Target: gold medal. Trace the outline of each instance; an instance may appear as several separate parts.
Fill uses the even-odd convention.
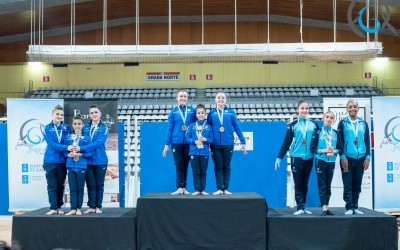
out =
[[[358,140],[356,138],[353,143],[355,144],[353,145],[358,145]]]
[[[219,129],[219,130],[222,134],[225,130],[224,127],[221,126]]]
[[[186,131],[187,130],[187,126],[185,125],[183,125],[182,128],[183,131]]]
[[[307,143],[306,140],[303,140],[302,142],[302,146],[303,144],[304,146],[308,144]]]

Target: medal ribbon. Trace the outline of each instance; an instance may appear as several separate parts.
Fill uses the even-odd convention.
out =
[[[89,133],[91,138],[91,141],[93,141],[93,137],[95,133],[98,128],[97,124],[96,126],[92,127],[94,126],[92,126]]]
[[[62,128],[62,124],[60,124],[60,128],[61,132],[59,134],[58,131],[57,127],[54,123],[54,128],[57,136],[58,142],[61,143],[62,133],[63,133]]]
[[[223,124],[223,114],[224,110],[225,109],[221,110],[221,115],[217,106],[217,109],[216,109],[218,117],[220,122],[220,125],[222,128]]]
[[[308,126],[308,121],[309,120],[305,119],[305,123],[304,127],[303,125],[300,120],[299,123],[300,130],[305,141],[307,139],[306,135]]]
[[[355,140],[357,140],[357,138],[359,127],[358,120],[354,121],[354,122],[350,120],[352,124],[351,129],[352,130],[354,134]]]
[[[198,126],[198,121],[196,121],[196,133],[198,140],[201,136],[202,138],[202,132],[204,129],[206,122],[205,120],[204,123],[200,126],[199,124]],[[197,129],[200,128],[202,129]]]
[[[187,106],[185,104],[186,109],[185,110],[185,114],[182,113],[184,112],[182,112],[180,107],[178,105],[178,109],[183,122],[183,125],[185,125],[187,116],[188,110]]]

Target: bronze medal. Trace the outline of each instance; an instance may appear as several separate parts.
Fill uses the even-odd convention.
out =
[[[221,126],[219,129],[219,130],[222,134],[225,130],[224,127]]]
[[[303,146],[307,145],[307,141],[305,140],[303,140],[302,143]]]
[[[183,125],[182,128],[183,131],[186,131],[187,130],[187,126],[185,125]]]
[[[353,143],[355,144],[353,145],[358,145],[358,140],[356,138]]]

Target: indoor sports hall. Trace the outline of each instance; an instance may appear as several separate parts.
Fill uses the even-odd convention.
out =
[[[130,249],[134,250],[265,249],[398,249],[398,217],[400,213],[400,69],[400,0],[292,0],[282,1],[260,0],[51,0],[0,0],[0,148],[2,152],[0,183],[0,249]]]

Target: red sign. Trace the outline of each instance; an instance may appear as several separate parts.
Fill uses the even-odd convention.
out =
[[[206,74],[206,80],[213,80],[213,75],[211,74]]]
[[[365,77],[366,79],[370,79],[372,75],[372,73],[370,72],[365,72]]]
[[[191,74],[189,77],[190,80],[196,80],[196,74]]]

